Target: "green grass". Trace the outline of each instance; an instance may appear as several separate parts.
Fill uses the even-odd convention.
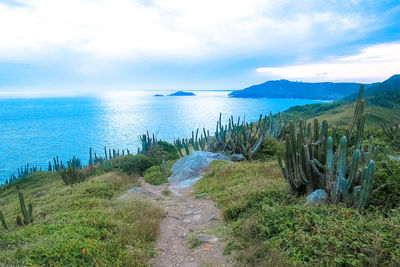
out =
[[[0,206],[10,230],[0,229],[0,262],[5,265],[16,266],[26,265],[31,266],[92,266],[96,265],[109,266],[147,266],[149,258],[154,255],[154,243],[163,214],[161,210],[150,203],[138,200],[117,200],[116,198],[131,187],[139,185],[138,178],[117,172],[112,172],[89,178],[88,181],[70,186],[66,186],[57,173],[45,172],[37,172],[22,180],[0,189]],[[17,195],[18,189],[24,193],[26,203],[33,203],[34,222],[20,228],[16,223],[16,216],[21,213]],[[36,192],[46,191],[42,197],[35,197]]]
[[[225,252],[234,255],[240,265],[284,266],[288,264],[294,264],[318,266],[323,265],[359,266],[378,265],[385,265],[398,266],[400,262],[400,211],[395,209],[386,216],[378,211],[370,211],[360,214],[355,210],[342,205],[324,205],[320,207],[304,207],[305,198],[296,198],[291,194],[289,186],[283,178],[276,162],[242,162],[238,163],[213,161],[207,174],[195,184],[195,194],[205,193],[216,202],[223,212],[228,240]]]

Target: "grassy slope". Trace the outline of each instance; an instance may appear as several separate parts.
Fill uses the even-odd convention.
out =
[[[354,102],[337,102],[329,104],[311,104],[303,106],[297,106],[289,109],[282,114],[292,119],[305,119],[310,120],[316,118],[320,121],[327,120],[332,125],[347,125],[351,119],[354,110],[355,104]],[[400,114],[400,108],[388,108],[383,106],[373,105],[367,103],[366,110],[367,117],[366,126],[370,128],[380,128],[383,121],[388,121],[394,123],[399,122]]]
[[[367,119],[366,126],[372,128],[379,128],[384,120],[393,123],[400,123],[400,75],[395,75],[382,83],[378,83],[366,89],[365,90],[363,95],[366,102],[366,109]],[[328,120],[331,124],[346,124],[350,121],[358,95],[359,94],[353,94],[344,98],[343,100],[327,104],[313,104],[293,107],[284,112],[285,115],[292,119],[306,119],[317,118],[320,120]]]
[[[92,178],[85,182],[71,186],[65,186],[58,174],[49,172],[38,172],[11,185],[0,188],[0,207],[8,224],[9,230],[5,230],[0,224],[0,264],[15,266],[25,265],[32,266],[91,266],[95,265],[110,266],[144,266],[148,264],[148,260],[154,253],[154,244],[163,212],[150,203],[137,200],[114,200],[126,189],[139,184],[137,178],[114,172],[108,173]],[[16,224],[16,216],[21,213],[17,194],[18,190],[23,191],[26,204],[32,203],[34,208],[34,223],[21,227]],[[35,193],[46,190],[45,194],[40,197],[35,197]]]
[[[216,201],[218,206],[222,208],[226,225],[225,231],[230,240],[226,249],[226,253],[235,253],[241,265],[282,266],[288,264],[323,265],[346,265],[350,266],[373,265],[400,265],[400,210],[394,210],[389,217],[384,217],[376,211],[360,215],[356,210],[348,208],[343,205],[326,205],[319,207],[304,207],[305,198],[295,198],[290,192],[289,186],[283,178],[276,162],[250,162],[232,163],[216,161],[211,164],[208,174],[194,185],[197,194],[207,192],[209,197]]]

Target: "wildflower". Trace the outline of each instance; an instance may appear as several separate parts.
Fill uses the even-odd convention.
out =
[[[89,244],[90,245],[94,245],[92,244],[94,243],[92,239]]]
[[[348,210],[347,214],[350,216],[352,216],[352,215]]]
[[[84,247],[82,250],[82,256],[84,256],[86,252],[86,248]]]
[[[292,237],[292,234],[290,233],[288,233],[288,237]]]
[[[364,237],[366,237],[366,234],[364,233],[361,235]]]

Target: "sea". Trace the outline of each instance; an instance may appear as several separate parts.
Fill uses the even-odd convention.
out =
[[[12,173],[16,174],[17,168],[26,164],[47,170],[49,161],[58,156],[60,160],[66,161],[74,156],[79,157],[85,165],[89,160],[89,147],[99,155],[103,156],[105,147],[113,149],[128,149],[132,152],[136,152],[140,144],[139,136],[147,131],[154,134],[160,140],[171,142],[176,138],[189,138],[193,130],[205,128],[210,130],[210,134],[214,134],[216,123],[221,112],[224,123],[232,115],[236,118],[240,116],[248,121],[256,121],[261,114],[277,113],[285,110],[293,106],[320,102],[321,101],[304,99],[232,98],[228,97],[229,91],[193,91],[196,96],[166,96],[158,97],[153,95],[160,93],[155,91],[136,91],[134,92],[124,92],[106,93],[95,97],[35,98],[0,99],[0,183],[9,178]],[[173,92],[160,92],[165,95]]]

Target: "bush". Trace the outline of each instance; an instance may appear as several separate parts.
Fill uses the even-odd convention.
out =
[[[159,166],[153,166],[145,171],[144,174],[144,178],[145,182],[146,182],[153,185],[158,185],[169,182],[168,181],[169,176],[170,177],[172,173],[171,168],[173,164],[176,161],[169,161]]]
[[[392,161],[381,161],[377,163],[377,169],[375,173],[374,180],[374,184],[373,193],[371,198],[368,203],[381,211],[383,207],[386,210],[395,208],[400,206],[400,163]]]
[[[140,154],[137,155],[129,155],[122,157],[121,158],[121,170],[126,173],[130,175],[135,174],[143,175],[144,171],[156,164],[155,163],[155,161],[151,158],[146,155]]]
[[[82,182],[86,179],[87,175],[77,168],[72,166],[68,166],[70,167],[63,169],[60,173],[62,179],[66,185],[69,185]]]
[[[177,150],[174,145],[171,144],[167,142],[162,141],[158,141],[156,146],[152,147],[150,150],[146,152],[146,155],[150,157],[155,160],[156,164],[160,165],[164,162],[171,160],[175,160],[179,158],[179,155]]]
[[[285,147],[284,142],[279,142],[276,138],[270,137],[266,137],[268,138],[264,138],[262,142],[259,150],[254,154],[253,159],[258,160],[267,160],[272,158],[278,155],[279,154],[283,154],[285,150]]]

